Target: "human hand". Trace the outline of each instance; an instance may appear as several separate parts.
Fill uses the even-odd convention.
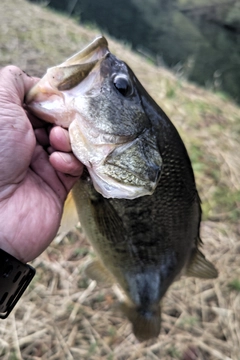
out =
[[[64,202],[69,191],[78,179],[82,172],[83,166],[72,154],[67,130],[60,127],[52,127],[50,134],[46,130],[49,125],[30,115],[24,107],[24,96],[38,80],[30,77],[15,66],[9,66],[0,70],[0,247],[24,263],[36,257],[50,244],[57,232],[60,223]]]

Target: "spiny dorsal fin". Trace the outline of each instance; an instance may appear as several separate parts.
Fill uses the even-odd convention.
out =
[[[120,307],[122,311],[128,318],[132,324],[133,332],[136,337],[139,341],[145,341],[154,338],[158,337],[160,332],[161,322],[161,314],[160,305],[156,305],[150,310],[144,311],[139,309],[135,306],[127,303],[121,303]]]
[[[185,274],[186,276],[190,276],[207,279],[215,278],[218,276],[218,272],[212,263],[208,261],[202,253],[197,249],[195,249],[192,254],[190,260],[186,269]]]
[[[111,286],[115,283],[113,276],[111,274],[100,261],[96,259],[97,260],[94,260],[86,266],[85,270],[85,274],[90,278],[93,280],[95,280],[98,284],[103,283],[104,285]]]

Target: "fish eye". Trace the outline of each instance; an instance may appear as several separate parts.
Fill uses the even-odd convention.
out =
[[[131,86],[127,77],[123,76],[117,76],[113,79],[113,83],[118,92],[120,92],[123,96],[127,96],[130,92],[131,88]]]

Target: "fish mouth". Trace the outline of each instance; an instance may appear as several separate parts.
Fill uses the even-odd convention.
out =
[[[76,86],[84,80],[99,62],[100,62],[109,54],[108,43],[105,37],[99,36],[85,48],[65,61],[61,64],[48,69],[46,79],[44,80],[45,77],[36,84],[26,95],[25,102],[28,107],[38,111],[40,117],[42,111],[43,120],[54,122],[51,118],[44,118],[45,113],[43,104],[48,98],[55,99],[63,98],[61,91],[69,90]]]

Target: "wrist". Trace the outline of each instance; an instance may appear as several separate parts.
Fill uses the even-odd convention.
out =
[[[27,262],[20,254],[10,243],[3,235],[2,240],[0,243],[0,250],[4,251],[5,252],[19,261],[25,264]]]

